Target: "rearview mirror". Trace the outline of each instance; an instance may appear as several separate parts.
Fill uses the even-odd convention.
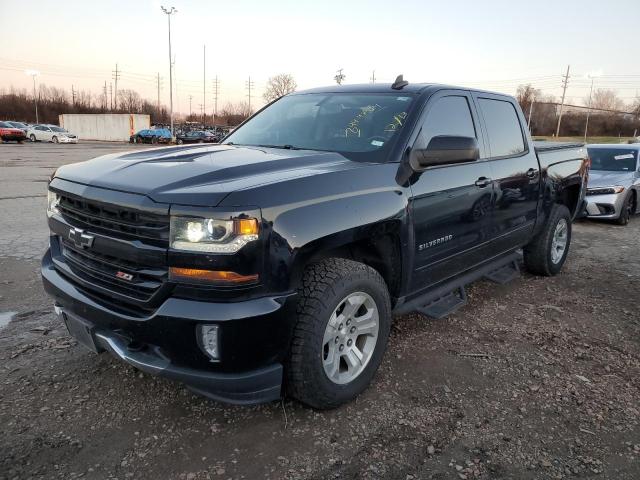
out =
[[[452,136],[437,136],[432,138],[426,148],[413,148],[410,155],[409,161],[411,166],[414,171],[421,171],[428,167],[474,161],[479,160],[479,149],[477,139],[472,137]]]

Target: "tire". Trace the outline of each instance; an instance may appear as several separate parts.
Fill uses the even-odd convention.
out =
[[[52,142],[55,144],[59,143],[59,141],[57,137],[58,136],[53,136],[52,138]]]
[[[619,217],[615,221],[615,223],[621,226],[626,226],[629,222],[632,212],[634,208],[633,198],[633,194],[631,191],[627,196],[627,197],[623,205],[622,210]]]
[[[34,134],[31,134],[29,138],[30,138],[30,141],[34,143],[36,142],[36,138]]]
[[[391,308],[389,294],[384,280],[374,269],[361,263],[345,259],[329,258],[309,265],[306,269],[300,286],[293,337],[285,372],[286,389],[291,396],[316,409],[331,409],[350,401],[363,391],[370,383],[381,362],[387,344],[391,322]],[[339,314],[335,319],[335,327],[344,326],[343,330],[332,331],[329,324],[336,310]],[[373,323],[364,315],[371,315],[374,320],[377,308],[377,335],[373,336]],[[327,370],[337,362],[337,369],[332,380]],[[362,355],[359,366],[354,360],[355,349]],[[343,372],[343,367],[353,368],[347,364],[347,353],[355,368]],[[354,312],[352,316],[344,316],[344,309],[349,308]],[[352,333],[357,326],[368,333]],[[357,309],[360,300],[365,301]],[[328,335],[332,338],[325,342]],[[344,352],[339,345],[345,347]],[[350,372],[356,374],[352,378]]]
[[[566,206],[559,204],[554,204],[546,223],[543,228],[529,244],[524,247],[524,262],[527,269],[532,273],[544,276],[552,276],[558,274],[566,260],[570,246],[572,229],[571,218],[571,214]],[[562,229],[561,224],[564,224],[565,230],[565,245],[561,254],[558,253],[557,244],[554,245],[554,239],[560,239],[555,235],[558,228]]]
[[[177,139],[176,142],[177,145],[181,145],[183,144],[183,140],[181,139]]]

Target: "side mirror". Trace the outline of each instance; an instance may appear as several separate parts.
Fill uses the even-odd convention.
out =
[[[479,160],[479,148],[477,139],[472,137],[452,136],[437,136],[432,138],[426,148],[413,148],[410,155],[409,162],[413,170],[419,172],[431,166],[435,166],[475,161]]]

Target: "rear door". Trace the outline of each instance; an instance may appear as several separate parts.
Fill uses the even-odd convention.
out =
[[[474,99],[483,121],[486,144],[488,148],[487,162],[490,168],[494,185],[495,203],[493,210],[493,248],[497,253],[510,250],[525,244],[532,234],[537,214],[537,206],[540,195],[540,174],[539,165],[535,151],[530,145],[523,116],[513,99],[504,96],[482,93],[474,94]]]
[[[491,170],[486,161],[475,161],[464,163],[431,167],[416,175],[411,187],[412,195],[410,205],[415,237],[414,266],[411,291],[415,293],[429,286],[440,282],[480,263],[490,255],[487,245],[489,237],[492,196]],[[427,145],[434,136],[443,135],[474,137],[478,139],[481,157],[484,156],[483,141],[478,119],[470,94],[466,91],[449,90],[436,93],[429,100],[421,120],[420,143]]]

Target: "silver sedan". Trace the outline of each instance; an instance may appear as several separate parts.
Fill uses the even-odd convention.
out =
[[[611,219],[622,225],[626,225],[631,215],[640,212],[640,144],[620,145],[596,144],[587,146],[591,164],[586,198],[587,202],[586,213],[588,218]]]

